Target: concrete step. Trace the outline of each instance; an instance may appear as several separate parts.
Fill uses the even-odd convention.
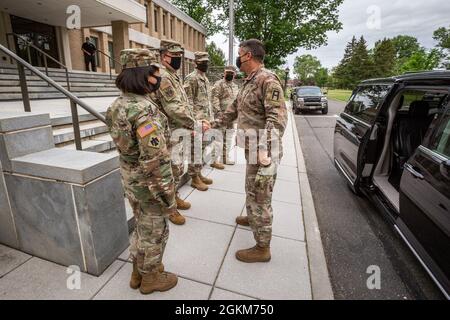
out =
[[[69,75],[69,80],[71,83],[74,82],[80,82],[103,83],[115,83],[115,78],[109,79],[111,78],[87,78],[73,77]],[[18,75],[10,74],[1,74],[0,72],[0,80],[8,81],[9,80],[19,80],[19,76]],[[26,77],[27,81],[40,81],[44,82],[42,79],[37,76],[33,74],[31,75],[27,73]],[[58,82],[66,82],[66,78],[65,75],[59,75],[61,76],[56,76],[50,77],[54,80]]]
[[[110,151],[115,148],[115,146],[111,137],[108,132],[107,134],[103,134],[97,135],[90,139],[82,141],[82,150],[84,151],[102,153],[108,151]],[[76,150],[75,142],[61,147],[63,149],[72,150]]]
[[[114,82],[109,82],[72,82],[71,80],[70,85],[73,87],[93,87],[91,86],[100,87],[116,87]],[[5,87],[10,86],[20,86],[20,81],[18,80],[10,80],[0,79],[0,87],[5,86]],[[36,80],[28,81],[27,79],[27,85],[30,87],[41,87],[43,86],[48,87],[48,83],[42,80]],[[66,87],[66,81],[56,81],[56,82],[64,87]]]
[[[114,87],[92,86],[81,86],[79,87],[75,86],[71,86],[70,91],[75,93],[80,92],[115,92],[119,93],[118,89]],[[60,92],[52,86],[28,86],[28,92],[31,93]],[[0,94],[9,93],[22,93],[21,87],[17,86],[0,86]]]
[[[82,92],[76,93],[76,96],[80,98],[95,97],[111,97],[120,95],[118,91],[112,91],[110,92]],[[60,93],[54,92],[56,93],[30,93],[29,95],[30,99],[34,100],[43,99],[49,99],[66,98],[66,96]],[[0,95],[0,101],[18,100],[22,100],[22,93],[6,93]]]
[[[104,123],[99,120],[94,120],[90,121],[80,123],[80,134],[81,138],[92,138],[97,135],[103,134],[108,132],[108,128]],[[53,136],[55,145],[61,147],[74,143],[74,135],[73,128],[72,124],[60,126],[53,128]]]
[[[69,75],[75,78],[105,78],[110,79],[110,73],[95,72],[91,72],[74,70],[70,70]],[[48,68],[48,74],[50,77],[59,76],[65,76],[66,71],[63,69]],[[14,75],[18,75],[18,72],[17,68],[0,67],[0,74]],[[38,70],[45,73],[45,68],[41,67],[37,67]],[[29,70],[26,70],[26,74],[30,72]],[[112,78],[116,76],[115,74],[112,74]]]

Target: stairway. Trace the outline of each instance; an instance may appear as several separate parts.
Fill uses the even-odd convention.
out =
[[[110,80],[110,75],[105,73],[98,73],[82,71],[69,71],[69,79],[71,88],[71,92],[80,98],[95,97],[118,96],[119,92],[115,85],[115,74]],[[21,100],[22,98],[18,72],[16,65],[2,63],[0,66],[0,101],[17,100]],[[35,75],[26,70],[26,76],[30,100],[43,99],[66,98],[62,94]],[[48,68],[48,75],[59,84],[67,88],[65,69]],[[37,68],[45,74],[45,69],[41,67]]]

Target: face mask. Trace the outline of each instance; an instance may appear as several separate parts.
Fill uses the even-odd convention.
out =
[[[154,84],[150,83],[151,87],[153,88],[152,92],[158,91],[157,90],[160,88],[161,80],[163,78],[159,77],[153,75],[151,76],[157,80],[156,84]]]
[[[171,59],[170,66],[175,70],[179,70],[181,66],[181,57],[171,57]]]
[[[234,75],[230,73],[226,73],[225,78],[226,81],[232,81],[234,77]]]
[[[203,72],[207,72],[208,68],[208,64],[206,63],[202,63],[197,65],[197,69]]]
[[[250,60],[247,60],[243,62],[242,63],[241,58],[243,57],[239,56],[236,58],[236,65],[240,70],[242,65],[243,64],[249,61]]]

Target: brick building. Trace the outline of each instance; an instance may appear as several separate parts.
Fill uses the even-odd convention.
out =
[[[10,33],[15,33],[27,39],[64,64],[71,70],[85,70],[81,46],[86,37],[90,37],[98,49],[117,60],[121,49],[138,47],[159,48],[160,39],[170,39],[179,41],[185,48],[185,74],[193,70],[194,52],[205,50],[206,43],[204,27],[166,0],[32,0],[28,1],[2,0],[0,7],[0,43],[19,53],[26,60],[31,60],[33,65],[43,66],[43,60],[36,51],[31,49],[29,54],[25,47]],[[81,28],[69,30],[67,27],[73,13],[73,5],[79,7]],[[109,57],[98,52],[96,58],[99,72],[109,72],[110,62]],[[0,63],[6,63],[10,60],[0,53]],[[49,67],[57,67],[54,62],[48,61]]]

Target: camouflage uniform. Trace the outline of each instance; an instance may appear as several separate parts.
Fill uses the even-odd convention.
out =
[[[167,148],[167,141],[169,137],[169,130],[167,118],[148,97],[129,93],[122,93],[107,110],[106,119],[109,130],[119,153],[121,175],[125,193],[133,210],[136,221],[136,227],[131,238],[130,254],[136,261],[140,273],[144,274],[154,271],[161,263],[169,233],[167,220],[168,212],[176,206],[174,181],[170,163],[170,155]],[[121,52],[121,60],[125,68],[131,68],[135,66],[153,65],[158,66],[155,55],[146,49],[128,49]]]
[[[184,87],[190,103],[193,107],[193,112],[196,119],[200,121],[202,120],[206,120],[211,123],[214,119],[214,116],[211,104],[211,88],[210,83],[205,74],[201,74],[196,68],[192,73],[187,76],[185,80]],[[201,172],[202,164],[193,164],[189,166],[189,175],[192,177],[197,175]],[[209,61],[208,53],[204,52],[195,52],[195,62]],[[192,150],[191,159],[194,159],[193,148]],[[207,144],[203,142],[203,151]]]
[[[227,125],[237,118],[238,129],[249,130],[253,129],[257,130],[264,129],[268,132],[266,144],[259,140],[259,149],[267,148],[272,143],[278,143],[280,147],[279,160],[282,156],[281,146],[281,139],[287,123],[287,111],[283,95],[283,90],[279,78],[267,69],[261,68],[249,75],[244,81],[244,85],[240,90],[235,101],[215,123],[215,127]],[[261,164],[249,164],[249,145],[246,141],[245,147],[247,163],[246,174],[246,206],[248,218],[257,244],[261,247],[269,247],[272,233],[272,223],[273,217],[271,204],[272,194],[276,178],[276,168],[269,175]],[[278,137],[270,131],[277,129],[279,133]]]
[[[233,103],[237,96],[238,91],[238,87],[233,81],[229,81],[222,79],[215,83],[212,89],[212,106],[214,114],[215,119],[219,118],[228,107]],[[225,143],[223,143],[223,154],[226,162],[226,155],[228,155],[232,145],[233,135],[226,135],[226,129],[233,129],[234,127],[232,122],[226,126],[219,128],[223,130],[223,136],[225,140]],[[225,71],[229,70],[235,72],[235,69],[232,67],[226,67]]]
[[[177,73],[165,68],[161,68],[161,85],[159,90],[152,96],[159,106],[161,111],[169,118],[169,125],[172,131],[183,128],[189,130],[193,130],[196,123],[192,108],[189,101],[180,79]],[[179,52],[183,52],[183,50],[178,42],[163,40],[161,43],[161,47],[167,48],[169,52],[175,53]],[[177,164],[173,163],[172,168],[175,180],[175,185],[178,186],[184,170],[183,167],[183,163]],[[176,143],[169,144],[169,152],[171,152]]]

